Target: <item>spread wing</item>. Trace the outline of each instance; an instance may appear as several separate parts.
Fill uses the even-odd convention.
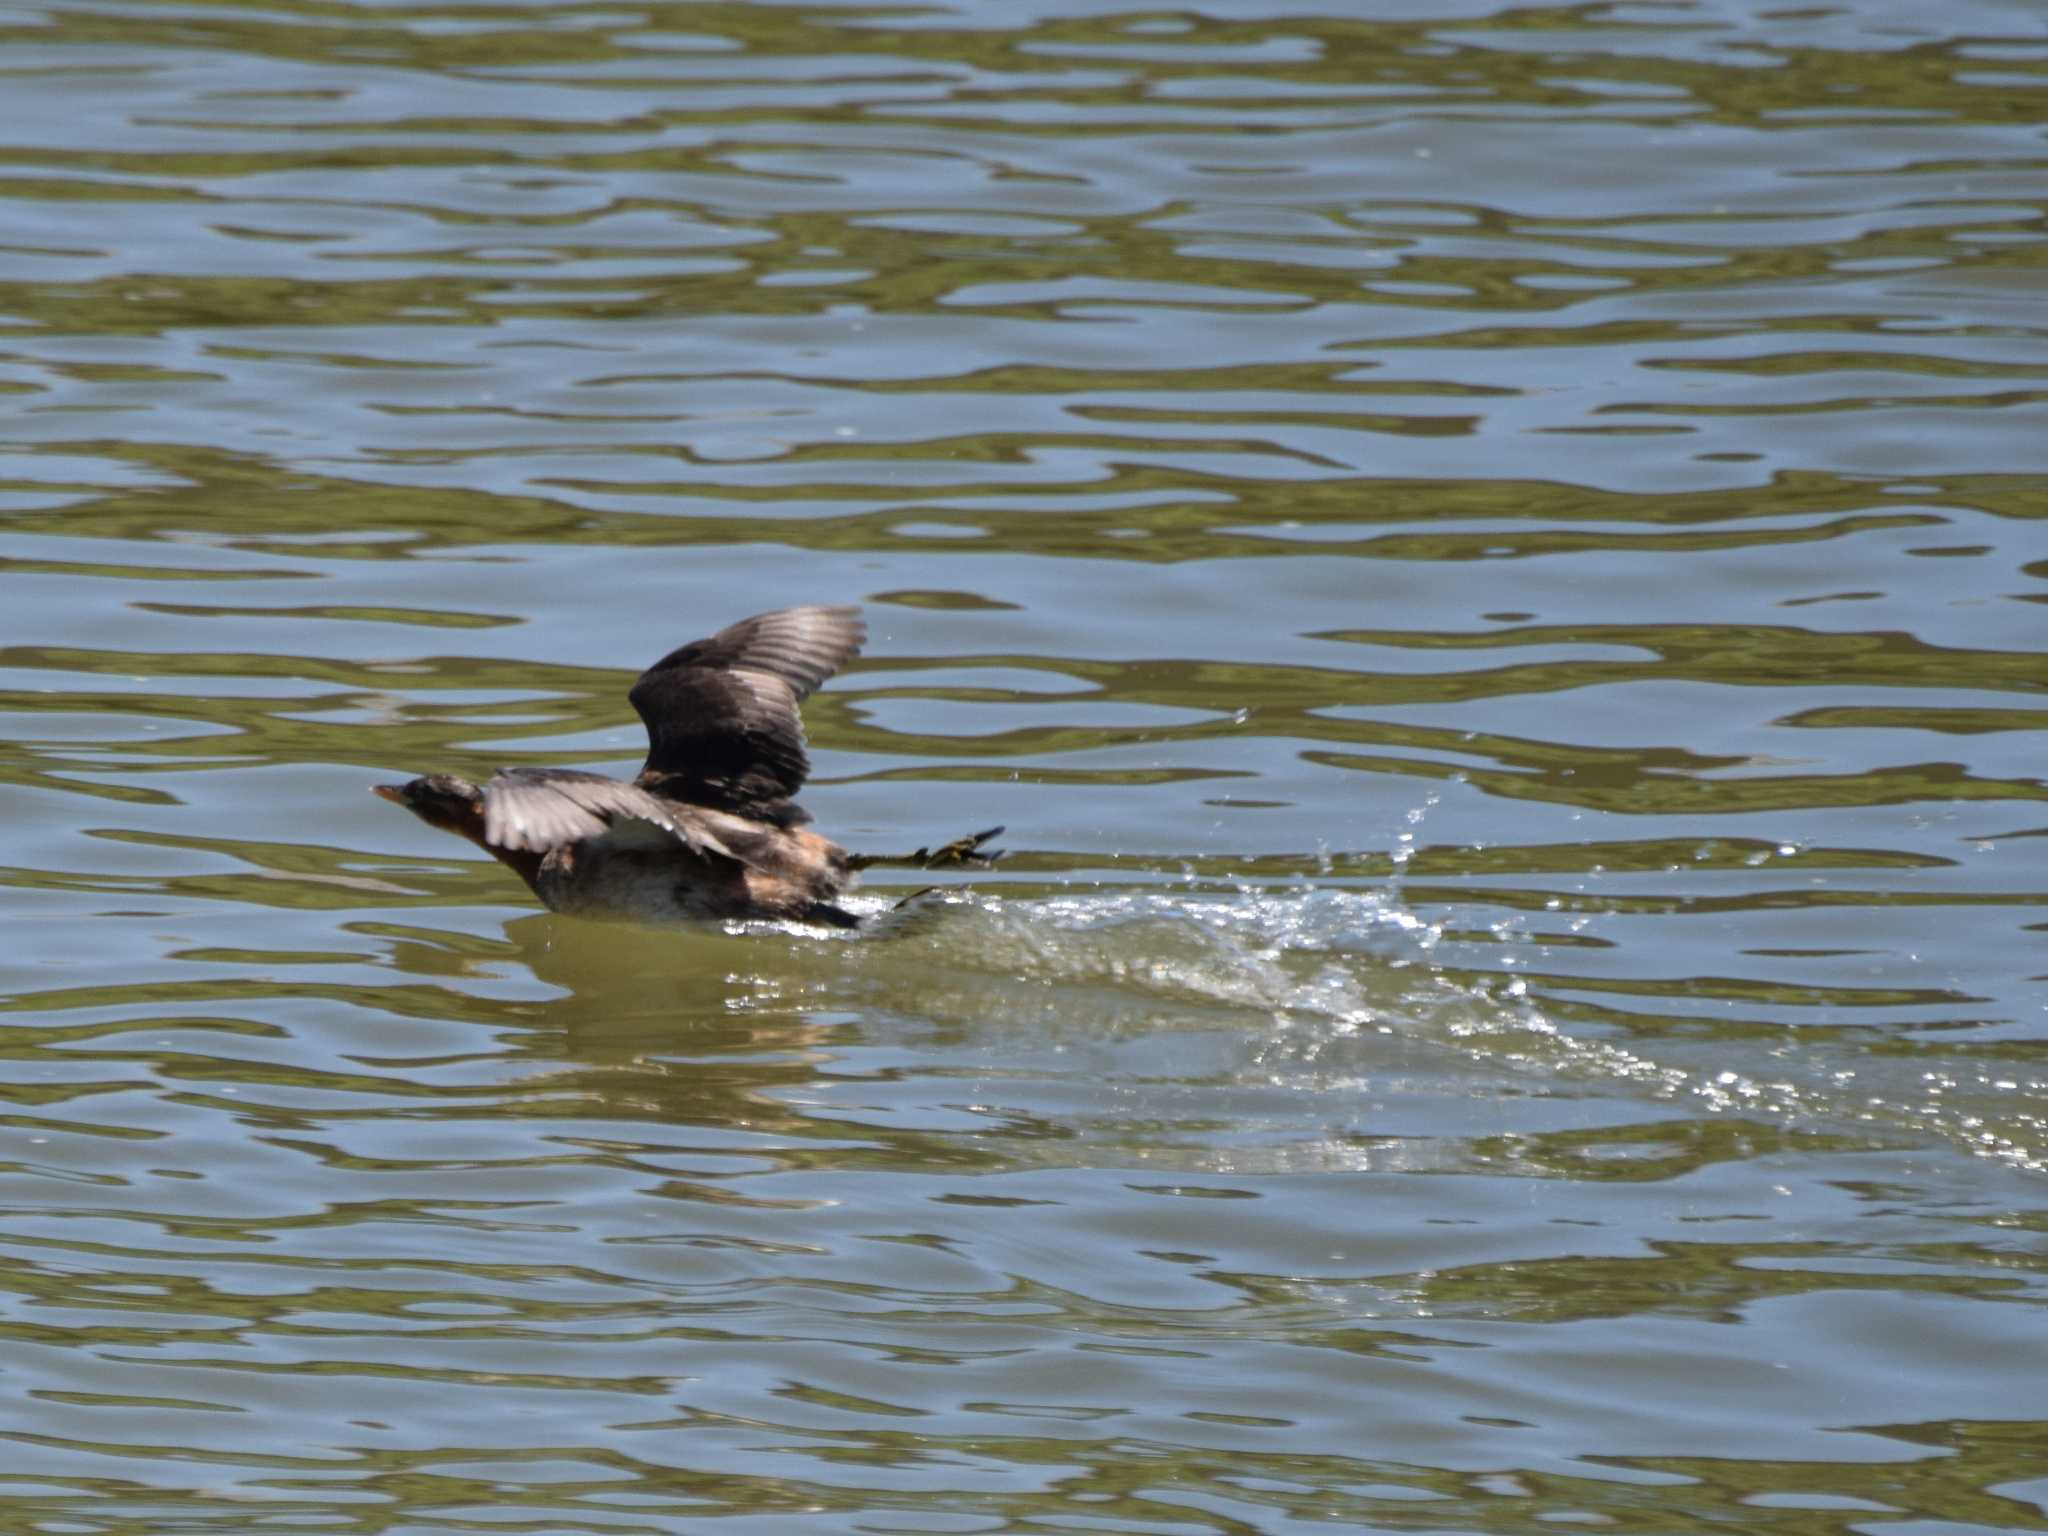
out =
[[[859,651],[867,635],[856,607],[794,607],[756,616],[671,652],[642,674],[628,696],[647,727],[651,745],[640,778],[676,798],[741,813],[801,815],[784,804],[804,783],[810,767],[798,704]]]
[[[543,853],[565,845],[611,834],[671,841],[696,852],[731,857],[728,849],[714,836],[678,818],[651,793],[635,785],[576,770],[543,768],[503,768],[483,787],[485,841],[492,846]]]

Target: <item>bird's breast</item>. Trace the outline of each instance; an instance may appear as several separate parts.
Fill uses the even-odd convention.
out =
[[[707,859],[671,845],[669,849],[619,848],[588,842],[555,849],[541,862],[534,890],[552,910],[591,919],[653,923],[714,919],[749,915],[752,902],[743,871],[728,861]]]

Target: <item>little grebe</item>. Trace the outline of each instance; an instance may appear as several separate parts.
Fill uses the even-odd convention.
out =
[[[811,817],[792,800],[810,772],[798,704],[859,651],[867,632],[856,607],[804,606],[760,614],[672,651],[642,674],[628,694],[651,739],[646,763],[630,783],[579,770],[532,767],[503,768],[483,787],[440,773],[373,790],[408,809],[430,825],[466,837],[512,869],[552,910],[592,918],[647,922],[739,918],[793,919],[849,927],[859,920],[833,903],[863,867],[885,863],[987,867],[998,855],[981,851],[1001,826],[903,857],[859,856],[804,828]]]

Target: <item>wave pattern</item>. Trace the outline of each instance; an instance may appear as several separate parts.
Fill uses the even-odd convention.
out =
[[[693,1532],[738,1519],[775,1532],[1687,1529],[2008,1531],[2040,1524],[2048,891],[2043,148],[2039,17],[2004,0],[1809,8],[1226,0],[1171,13],[1093,0],[863,4],[54,0],[0,17],[0,710],[0,912],[0,1525],[32,1531]],[[879,850],[1005,821],[1013,858],[973,882],[875,882],[861,933],[606,930],[534,912],[516,882],[363,793],[396,774],[635,759],[625,686],[660,650],[760,607],[861,600],[874,642],[807,710],[823,829]]]

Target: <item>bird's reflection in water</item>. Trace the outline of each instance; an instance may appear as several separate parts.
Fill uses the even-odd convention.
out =
[[[889,958],[885,940],[768,924],[640,928],[537,913],[508,923],[503,957],[557,992],[525,1006],[522,1027],[504,1044],[540,1067],[549,1088],[580,1103],[580,1116],[601,1118],[613,1127],[601,1139],[605,1155],[635,1155],[615,1133],[622,1120],[663,1127],[648,1143],[673,1150],[678,1131],[706,1151],[789,1168],[828,1160],[839,1166],[981,1168],[998,1166],[1002,1155],[979,1140],[987,1126],[952,1124],[958,1114],[904,1113],[906,1106],[883,1103],[904,1071],[900,1053],[905,1029],[930,1041],[929,1023],[890,1006],[923,966],[914,954]],[[1006,1111],[996,1118],[1009,1135],[1034,1117]]]
[[[818,988],[844,969],[843,941],[765,924],[736,931],[718,923],[659,928],[596,922],[541,912],[507,923],[508,957],[557,994],[538,1003],[533,1018],[560,1048],[583,1060],[630,1058],[646,1052],[700,1054],[708,1051],[811,1050],[823,1044],[835,1023],[808,1016]]]

